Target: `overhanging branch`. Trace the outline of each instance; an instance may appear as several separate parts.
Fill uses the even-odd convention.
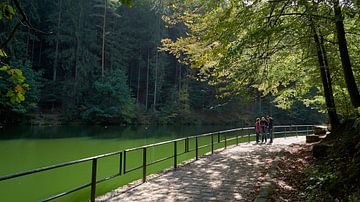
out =
[[[45,32],[36,28],[32,26],[28,18],[23,10],[20,5],[18,1],[19,0],[13,0],[14,4],[21,16],[22,17],[11,31],[7,39],[1,44],[0,49],[2,49],[6,47],[7,45],[11,40],[14,37],[15,33],[20,26],[21,25],[25,26],[26,27],[31,31],[35,32],[36,33],[48,35],[53,34],[51,33]]]
[[[331,17],[318,15],[314,14],[300,13],[282,13],[276,16],[307,16],[317,18],[325,19],[329,20],[334,21],[335,19]],[[267,16],[269,17],[265,17],[268,18],[274,17],[272,16]]]

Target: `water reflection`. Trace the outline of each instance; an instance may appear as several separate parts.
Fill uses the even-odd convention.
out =
[[[98,139],[134,139],[150,137],[162,137],[175,138],[196,135],[208,132],[233,128],[237,126],[227,126],[223,125],[221,126],[106,126],[108,127],[100,126],[45,126],[41,127],[37,126],[24,126],[12,127],[0,129],[0,140],[23,139],[52,139],[82,137]]]

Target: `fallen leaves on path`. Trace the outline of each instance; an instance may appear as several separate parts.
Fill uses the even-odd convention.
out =
[[[306,201],[306,199],[302,198],[299,194],[305,190],[306,186],[304,182],[305,178],[304,169],[313,162],[312,151],[312,145],[306,144],[304,145],[293,145],[287,148],[279,153],[280,157],[280,161],[278,165],[279,171],[277,177],[273,180],[275,187],[272,197],[272,201]]]

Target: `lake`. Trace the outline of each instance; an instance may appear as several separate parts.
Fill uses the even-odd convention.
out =
[[[236,126],[147,126],[119,127],[111,126],[107,127],[99,126],[70,126],[48,127],[36,127],[24,126],[4,129],[0,129],[0,176],[33,169],[102,154],[183,137],[232,128],[236,128]],[[23,201],[38,201],[51,196],[90,182],[91,178],[91,161],[66,167],[8,180],[0,182],[0,201],[14,202]],[[97,185],[97,195],[103,194],[115,188],[141,178],[142,170],[140,169]],[[117,173],[119,169],[119,155],[98,160],[98,179]],[[160,147],[150,148],[148,152],[148,162],[173,154],[172,145],[165,145]],[[89,199],[90,192],[87,188],[53,201],[85,201]],[[141,165],[142,155],[140,150],[128,155],[127,162],[128,169]],[[148,167],[147,174],[153,173],[172,166],[174,160],[170,159],[161,163]],[[178,157],[178,162],[194,157],[194,152]],[[183,147],[183,143],[179,143],[179,153]],[[202,149],[202,153],[208,152],[210,149]],[[201,140],[201,145],[210,140]]]

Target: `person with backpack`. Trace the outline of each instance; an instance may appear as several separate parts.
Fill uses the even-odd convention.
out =
[[[268,115],[267,117],[268,127],[268,137],[270,141],[269,140],[269,144],[273,143],[273,121],[272,117]]]
[[[268,127],[268,123],[266,119],[264,118],[266,117],[262,117],[260,121],[261,131],[261,135],[262,143],[267,143],[267,137],[266,132]]]

